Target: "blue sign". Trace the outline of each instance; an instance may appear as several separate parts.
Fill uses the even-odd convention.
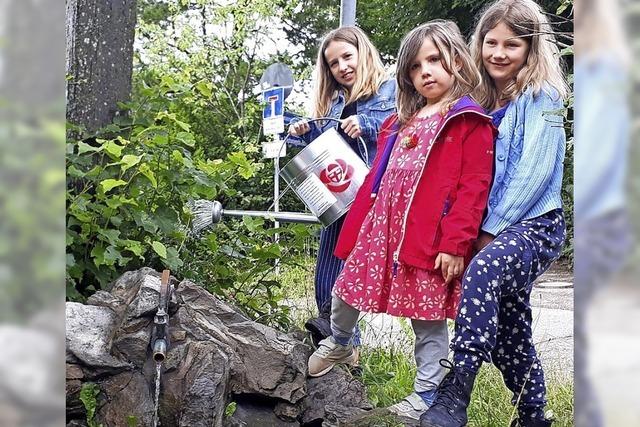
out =
[[[263,119],[267,119],[276,117],[283,116],[284,112],[284,87],[275,87],[274,88],[267,90],[263,92],[263,99],[266,105],[263,111]]]

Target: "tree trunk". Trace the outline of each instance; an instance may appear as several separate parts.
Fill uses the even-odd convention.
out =
[[[130,97],[133,60],[133,47],[136,19],[136,0],[67,0],[66,9],[66,23],[67,121],[82,126],[91,132],[112,122],[118,108],[117,102],[126,101]]]

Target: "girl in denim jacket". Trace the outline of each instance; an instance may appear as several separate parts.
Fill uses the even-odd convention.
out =
[[[305,145],[331,127],[338,127],[338,131],[360,157],[371,163],[376,153],[376,141],[378,132],[382,123],[395,109],[395,80],[389,79],[381,61],[378,52],[361,29],[354,27],[341,27],[326,35],[319,49],[316,66],[317,85],[314,93],[313,118],[329,117],[341,120],[340,124],[333,120],[307,122],[305,119],[292,120],[289,129],[290,139],[300,145]],[[320,235],[320,243],[314,281],[316,300],[320,314],[319,318],[309,320],[304,326],[312,333],[312,339],[317,343],[330,334],[329,313],[333,285],[343,265],[342,261],[333,255],[335,244],[343,222],[341,218],[328,227],[322,229]],[[366,149],[356,140],[361,137],[364,141]]]
[[[467,424],[467,411],[475,378],[482,362],[491,362],[499,369],[518,409],[518,416],[511,426],[542,427],[550,426],[552,420],[545,416],[545,383],[543,371],[532,340],[532,316],[530,298],[533,282],[559,257],[566,233],[561,200],[565,138],[561,111],[567,88],[549,23],[541,8],[532,0],[498,0],[487,8],[477,25],[472,41],[472,51],[483,78],[475,97],[492,115],[499,132],[495,150],[495,171],[486,214],[476,246],[477,253],[464,274],[462,295],[452,343],[453,364],[444,359],[441,363],[450,369],[439,387],[436,402],[421,418],[421,427],[459,427]]]

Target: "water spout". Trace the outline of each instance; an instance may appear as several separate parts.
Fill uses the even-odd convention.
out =
[[[165,360],[166,356],[167,346],[166,340],[161,338],[162,339],[158,339],[154,342],[153,349],[153,358],[156,363],[161,363]]]

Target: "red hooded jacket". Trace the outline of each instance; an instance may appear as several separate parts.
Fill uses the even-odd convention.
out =
[[[399,245],[393,255],[395,261],[423,269],[433,270],[435,259],[439,252],[465,257],[465,266],[471,258],[473,243],[477,237],[486,205],[492,178],[494,142],[497,132],[489,116],[469,97],[462,97],[447,114],[436,132],[436,139],[431,149],[406,213]],[[399,127],[397,115],[393,114],[383,124],[377,140],[378,150],[371,169],[360,188],[343,224],[334,253],[338,257],[345,260],[355,245],[361,226],[375,199],[378,188],[397,138]]]

